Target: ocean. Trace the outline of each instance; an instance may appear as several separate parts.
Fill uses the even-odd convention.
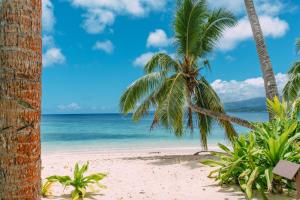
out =
[[[98,151],[112,149],[127,149],[150,148],[155,148],[200,147],[200,142],[199,131],[196,127],[193,133],[187,130],[183,137],[177,137],[169,130],[159,126],[150,132],[150,126],[152,122],[152,115],[147,116],[138,122],[133,122],[130,115],[126,116],[119,114],[65,114],[63,115],[43,115],[42,118],[41,129],[42,151],[47,153],[49,152],[72,151]],[[226,139],[223,131],[219,126],[215,124],[210,135],[208,140],[209,146],[214,146],[220,142],[227,144],[229,143]],[[243,112],[239,113],[228,113],[231,115],[243,118],[252,121],[265,121],[269,118],[266,112]],[[246,133],[247,129],[242,127],[236,126],[236,130],[240,133]]]

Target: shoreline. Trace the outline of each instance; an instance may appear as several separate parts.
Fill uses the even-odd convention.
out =
[[[62,150],[61,149],[46,151],[42,151],[42,155],[44,156],[48,156],[53,155],[51,156],[60,155],[71,155],[75,153],[84,154],[94,154],[98,155],[105,154],[110,154],[127,153],[131,154],[138,153],[144,154],[145,153],[157,152],[172,153],[177,153],[175,154],[182,153],[190,153],[194,152],[194,153],[202,151],[206,151],[201,146],[197,147],[192,146],[190,147],[182,146],[184,147],[146,147],[142,148],[142,147],[121,148],[117,148],[87,149],[77,149],[72,150],[68,149]],[[211,145],[208,149],[207,151],[220,151],[220,148],[216,145]]]
[[[83,164],[89,161],[89,169],[86,175],[98,172],[108,173],[108,176],[100,183],[108,187],[105,189],[101,189],[94,194],[88,193],[85,199],[114,200],[169,200],[204,199],[217,200],[221,199],[236,200],[246,199],[244,195],[237,186],[222,187],[213,179],[207,177],[210,172],[214,169],[203,165],[198,162],[203,159],[212,158],[207,151],[197,155],[192,155],[200,150],[200,148],[157,148],[155,149],[108,150],[102,151],[96,151],[58,152],[54,154],[42,154],[42,176],[43,180],[47,177],[53,175],[68,175],[72,177],[75,163]],[[65,200],[70,199],[71,188],[64,189],[56,183],[51,190],[53,195],[43,199],[56,199]],[[294,199],[287,196],[273,196],[269,199],[275,200]]]

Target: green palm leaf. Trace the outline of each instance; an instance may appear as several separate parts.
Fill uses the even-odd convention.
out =
[[[170,56],[164,53],[159,53],[157,54],[156,54],[150,59],[146,65],[145,64],[144,71],[147,73],[151,73],[158,69],[161,71],[166,71],[170,72],[171,71],[176,72],[179,70],[180,66],[181,65]]]

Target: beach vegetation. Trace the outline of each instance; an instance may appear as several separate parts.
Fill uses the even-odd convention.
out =
[[[284,189],[291,190],[295,189],[295,187],[291,181],[275,175],[272,173],[273,169],[280,160],[285,160],[300,164],[300,147],[299,143],[300,139],[300,125],[297,118],[299,111],[296,107],[297,102],[293,102],[294,106],[288,106],[288,103],[279,101],[277,97],[272,101],[268,100],[268,108],[270,112],[274,117],[273,121],[258,123],[254,126],[257,127],[249,133],[235,138],[231,149],[219,143],[219,146],[225,153],[212,152],[212,154],[218,158],[217,160],[204,160],[200,163],[218,168],[209,173],[209,177],[214,177],[222,184],[238,184],[245,193],[248,198],[252,198],[253,189],[258,190],[264,199],[268,199],[267,193],[282,193]]]
[[[95,173],[88,176],[84,176],[88,169],[89,163],[84,164],[81,168],[77,162],[75,166],[73,178],[69,176],[61,176],[57,175],[51,176],[46,178],[48,183],[55,183],[57,182],[66,187],[72,186],[75,189],[71,192],[72,198],[72,200],[84,199],[88,187],[92,188],[93,187],[91,186],[96,184],[99,188],[105,188],[105,186],[100,184],[99,182],[108,175],[104,174],[106,173]]]
[[[293,101],[298,97],[300,89],[300,61],[296,61],[292,66],[288,72],[288,81],[283,90],[283,95],[285,99],[289,101]],[[297,39],[296,42],[296,52],[299,56],[300,54],[300,39]]]
[[[233,27],[236,23],[236,19],[232,13],[224,9],[209,10],[205,0],[198,1],[188,0],[181,0],[178,4],[173,25],[175,34],[174,39],[175,54],[169,54],[162,52],[155,54],[144,67],[144,71],[145,75],[133,82],[125,91],[120,99],[120,111],[125,114],[133,111],[133,120],[138,121],[152,110],[154,111],[154,115],[151,129],[158,125],[161,125],[172,130],[178,136],[183,136],[185,125],[193,133],[194,126],[198,126],[203,147],[207,149],[207,136],[211,131],[213,122],[217,122],[224,129],[228,138],[233,139],[236,134],[231,122],[237,123],[243,126],[252,127],[252,124],[244,120],[226,115],[221,100],[208,81],[204,78],[203,70],[210,70],[211,66],[208,59],[210,54],[215,48],[224,30],[229,27]]]

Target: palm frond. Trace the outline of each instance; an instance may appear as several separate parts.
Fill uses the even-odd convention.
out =
[[[296,62],[289,71],[288,74],[289,78],[288,81],[285,86],[283,90],[283,95],[286,101],[291,101],[295,100],[298,96],[300,89],[300,62]]]
[[[177,44],[178,48],[178,54],[188,57],[195,47],[199,38],[201,33],[201,29],[200,24],[204,23],[207,14],[206,12],[207,8],[205,0],[196,1],[190,0],[185,0],[178,4],[178,9],[176,13],[174,24],[175,30],[175,40]]]
[[[211,52],[222,35],[223,32],[228,28],[232,27],[236,25],[236,19],[232,13],[223,9],[218,9],[211,12],[210,11],[206,24],[203,25],[201,36],[196,46],[195,53],[197,56],[201,56],[204,53]]]
[[[147,73],[151,73],[158,69],[161,71],[168,71],[168,72],[172,71],[176,72],[179,70],[180,66],[180,64],[170,56],[164,53],[158,53],[153,56],[152,57],[145,66],[143,70]]]
[[[225,113],[223,106],[220,99],[216,93],[207,81],[203,78],[201,78],[198,82],[196,99],[197,101],[197,106],[210,110],[215,111],[222,113]],[[225,129],[226,136],[231,140],[236,136],[236,132],[233,127],[233,125],[229,122],[224,120],[214,119],[215,120]],[[210,129],[206,128],[207,129],[203,129],[207,132],[202,132],[200,133],[204,136],[201,137],[206,140],[206,135],[209,134]],[[208,145],[203,143],[204,147]],[[214,120],[212,119],[204,119],[207,120]],[[203,117],[199,119],[203,119]]]
[[[146,114],[147,114],[152,105],[152,107],[154,107],[161,103],[165,98],[166,95],[168,91],[169,85],[172,83],[167,79],[166,78],[162,85],[155,90],[139,105],[134,112],[132,117],[134,121],[137,121]]]
[[[186,92],[185,79],[183,74],[179,72],[176,76],[169,80],[171,81],[170,87],[165,97],[166,97],[164,101],[157,107],[157,111],[159,119],[162,125],[163,125],[167,128],[171,128],[177,136],[181,136],[183,133],[183,124],[184,112],[184,108],[186,101]]]
[[[120,102],[120,108],[121,112],[126,114],[131,111],[135,108],[139,100],[146,96],[153,91],[153,90],[161,85],[165,77],[165,73],[163,72],[154,72],[144,76],[132,83],[121,97]]]

